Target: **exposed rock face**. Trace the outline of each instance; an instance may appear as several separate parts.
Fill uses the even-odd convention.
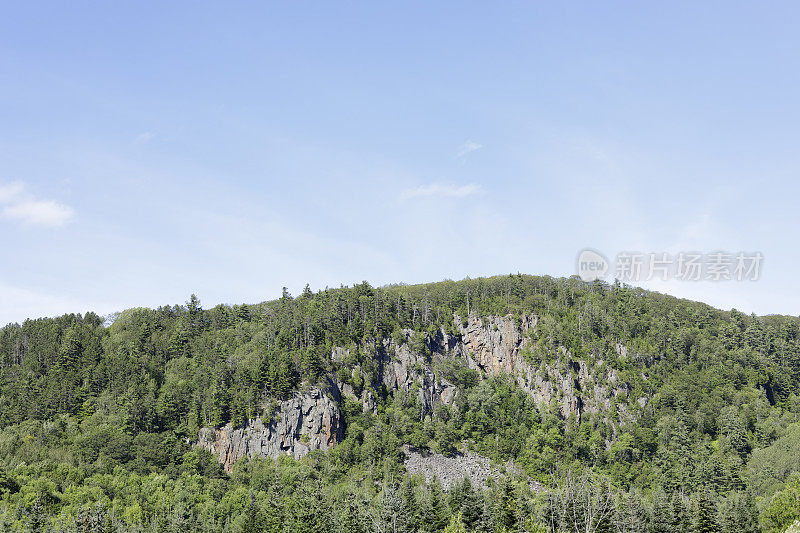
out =
[[[453,317],[458,330],[451,336],[443,329],[422,338],[412,330],[406,329],[377,345],[369,361],[369,370],[365,370],[347,347],[333,347],[330,358],[353,374],[356,385],[342,382],[330,383],[325,392],[318,389],[280,403],[271,423],[251,419],[245,427],[233,428],[230,424],[220,429],[204,428],[200,433],[198,444],[212,451],[228,471],[240,457],[291,455],[298,458],[313,450],[324,450],[337,444],[343,439],[343,427],[338,405],[342,395],[362,404],[364,411],[376,411],[381,388],[389,392],[403,391],[417,397],[423,416],[433,412],[437,405],[453,403],[459,390],[442,376],[441,365],[458,360],[484,377],[508,374],[541,405],[556,405],[563,417],[576,416],[579,421],[583,413],[609,413],[616,409],[617,421],[634,419],[624,400],[631,391],[613,368],[609,368],[602,359],[574,360],[566,348],[561,347],[545,356],[532,354],[532,333],[536,333],[538,318],[532,315],[479,317],[473,314],[464,320],[457,315]],[[618,344],[615,348],[620,357],[627,357],[627,347]],[[633,406],[644,406],[641,400]]]
[[[343,438],[343,431],[339,409],[336,402],[327,394],[332,394],[338,398],[337,389],[331,389],[326,393],[319,389],[314,389],[307,393],[279,403],[278,408],[271,423],[266,424],[260,419],[250,420],[244,427],[234,428],[230,423],[220,429],[204,428],[200,431],[197,445],[211,451],[223,465],[226,471],[230,472],[236,460],[245,457],[265,456],[276,458],[282,455],[288,455],[298,458],[306,455],[312,450],[325,450],[338,444]]]
[[[613,398],[627,392],[625,383],[619,383],[616,371],[604,367],[603,361],[598,361],[591,369],[585,361],[573,361],[565,348],[561,347],[553,358],[533,364],[525,353],[531,346],[531,334],[537,329],[538,319],[535,315],[523,315],[519,317],[509,315],[481,317],[472,315],[465,319],[454,315],[458,330],[457,335],[448,335],[443,329],[425,338],[425,344],[430,353],[426,355],[412,349],[412,339],[415,334],[412,330],[402,330],[402,342],[395,339],[385,339],[375,355],[379,368],[375,387],[382,385],[389,391],[401,390],[415,394],[425,414],[432,412],[437,404],[451,404],[457,393],[457,388],[435,372],[437,364],[449,358],[460,359],[470,368],[479,372],[482,378],[506,374],[512,376],[523,390],[528,391],[539,405],[556,403],[563,417],[574,415],[580,419],[584,412],[597,413],[611,408]],[[359,395],[347,383],[338,383],[344,395],[362,403],[364,411],[374,411],[376,403],[373,393],[366,389]],[[332,357],[335,361],[342,361],[349,352],[341,348],[333,348]],[[611,389],[595,384],[596,373],[603,373]]]
[[[392,340],[386,340],[384,344],[385,352],[392,355],[385,357],[382,374],[382,380],[389,390],[402,390],[408,392],[417,389],[417,397],[425,412],[432,412],[438,402],[448,404],[454,399],[456,391],[455,386],[444,379],[436,376],[430,365],[422,354],[414,353],[410,348],[408,342],[398,345]],[[402,334],[408,338],[414,333],[410,330],[404,330]]]
[[[528,333],[536,327],[536,318],[531,316],[523,315],[518,324],[516,319],[510,316],[501,317],[497,316],[480,318],[473,315],[468,318],[466,326],[462,324],[460,318],[456,316],[456,322],[459,323],[463,341],[463,350],[470,355],[474,366],[493,376],[504,373],[515,374],[528,371],[528,366],[519,353],[528,345]]]
[[[574,413],[579,419],[585,406],[580,395],[581,383],[588,378],[585,368],[575,368],[568,364],[564,369],[556,362],[551,366],[547,364],[535,368],[523,357],[523,352],[530,344],[530,333],[534,331],[538,322],[538,317],[524,314],[518,318],[511,316],[499,316],[479,317],[471,315],[464,321],[456,315],[455,320],[459,326],[462,340],[455,348],[465,359],[469,367],[489,376],[508,374],[514,377],[520,387],[530,393],[539,404],[548,404],[555,400],[560,404],[560,411],[564,417]],[[560,354],[566,357],[566,351],[562,349]]]
[[[456,387],[441,376],[437,375],[432,368],[430,358],[411,349],[410,344],[414,331],[405,328],[401,333],[403,341],[398,344],[394,339],[384,339],[375,355],[375,359],[378,365],[377,382],[372,384],[376,389],[383,385],[390,391],[403,391],[416,396],[425,413],[431,413],[437,404],[450,404],[456,396]],[[338,382],[337,385],[344,396],[361,403],[365,411],[375,411],[376,405],[374,393],[366,388],[359,396],[350,384]],[[333,348],[332,359],[341,361],[347,351],[340,348]],[[455,338],[448,341],[445,335],[445,341],[455,345]],[[433,356],[440,357],[446,352],[437,353]],[[356,373],[361,372],[360,367],[356,367]]]

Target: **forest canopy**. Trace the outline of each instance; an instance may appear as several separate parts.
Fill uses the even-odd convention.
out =
[[[278,300],[205,309],[194,294],[183,305],[131,309],[107,318],[91,313],[30,320],[0,328],[0,525],[8,531],[392,531],[565,531],[588,522],[591,531],[661,531],[694,527],[701,531],[782,531],[799,517],[800,320],[796,317],[746,315],[623,285],[517,274],[419,285],[355,286],[282,295]],[[470,317],[537,317],[524,356],[532,368],[545,370],[554,359],[564,358],[588,368],[599,387],[605,385],[611,368],[625,386],[607,411],[568,417],[554,405],[539,403],[510,376],[486,376],[455,361],[431,359],[430,339],[441,331],[455,337]],[[299,461],[291,458],[242,460],[227,474],[209,452],[193,446],[202,427],[240,426],[269,413],[269,406],[331,378],[374,396],[374,410],[342,398],[345,439],[328,453],[314,452]],[[512,460],[522,471],[484,489],[467,482],[448,490],[405,473],[402,446],[450,455],[469,448],[500,464]],[[459,390],[455,401],[427,413],[413,395],[381,386],[378,349],[388,338],[407,343],[415,353],[427,354],[433,373]],[[348,356],[334,361],[334,349],[346,347]],[[546,492],[531,490],[531,479],[545,484]],[[579,496],[596,506],[576,507]]]

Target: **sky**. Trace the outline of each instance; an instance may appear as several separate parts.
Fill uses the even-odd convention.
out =
[[[0,23],[0,324],[72,312],[111,313],[133,307],[182,303],[195,292],[207,308],[220,303],[254,303],[279,297],[284,286],[297,295],[307,283],[315,290],[368,280],[372,285],[425,282],[512,273],[575,275],[578,252],[591,247],[612,260],[619,252],[760,252],[764,257],[757,281],[643,281],[644,287],[750,313],[800,315],[800,249],[796,244],[800,166],[800,6],[790,2],[436,2],[250,2],[76,2],[7,2]]]

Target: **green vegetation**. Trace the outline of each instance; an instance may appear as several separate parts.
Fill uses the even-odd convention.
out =
[[[109,324],[92,313],[10,324],[0,331],[0,531],[133,531],[576,531],[782,531],[800,517],[800,320],[790,316],[749,316],[630,287],[565,279],[513,275],[412,286],[369,287],[368,283],[304,294],[255,305],[203,307],[194,295],[184,306],[126,310]],[[374,412],[346,397],[341,403],[347,438],[328,453],[314,452],[298,461],[287,458],[240,460],[227,475],[208,452],[191,447],[200,428],[272,416],[270,405],[331,376],[376,399]],[[466,316],[538,316],[523,357],[544,381],[558,368],[583,368],[596,389],[616,390],[607,407],[565,416],[557,401],[542,405],[511,376],[487,377],[453,358],[436,356],[433,340],[441,331],[457,338]],[[465,483],[449,490],[404,473],[401,446],[405,444],[450,455],[464,445],[501,463],[512,459],[525,474],[510,476],[484,490]],[[414,393],[388,389],[382,382],[380,356],[386,338],[421,355],[438,378],[459,388],[452,403],[427,412]],[[546,484],[548,492],[533,493],[529,478]],[[348,354],[335,362],[330,355],[337,346]]]

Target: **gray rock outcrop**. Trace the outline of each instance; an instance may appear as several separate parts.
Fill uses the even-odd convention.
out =
[[[633,419],[634,415],[627,406],[630,387],[598,356],[576,361],[565,347],[548,347],[536,342],[539,320],[537,316],[524,314],[520,316],[471,316],[464,318],[454,315],[455,331],[448,334],[443,327],[432,333],[420,333],[406,328],[376,344],[366,360],[350,347],[333,347],[330,360],[346,369],[344,376],[335,374],[324,390],[316,389],[279,403],[266,423],[260,419],[251,420],[243,427],[204,428],[200,432],[198,445],[211,450],[229,472],[236,460],[242,457],[290,455],[298,459],[313,450],[327,450],[343,440],[343,422],[338,408],[343,396],[360,403],[364,411],[377,412],[380,391],[392,392],[401,391],[417,398],[423,417],[433,413],[437,405],[454,403],[459,389],[445,377],[454,363],[475,370],[481,379],[501,375],[508,375],[540,405],[556,405],[563,417],[575,416],[580,422],[583,413],[606,413],[605,420],[612,424],[612,433],[616,433],[616,423]],[[620,357],[628,357],[627,348],[619,343],[615,348]],[[631,404],[641,409],[645,405],[646,399]]]
[[[343,431],[340,412],[337,403],[325,392],[319,389],[313,389],[309,392],[279,403],[271,421],[265,424],[261,419],[249,420],[245,426],[234,428],[230,423],[221,428],[204,428],[200,430],[197,445],[210,451],[215,455],[226,471],[230,472],[235,462],[242,457],[254,457],[261,456],[276,458],[282,455],[288,455],[297,458],[307,455],[311,450],[326,450],[338,444],[343,438]]]

